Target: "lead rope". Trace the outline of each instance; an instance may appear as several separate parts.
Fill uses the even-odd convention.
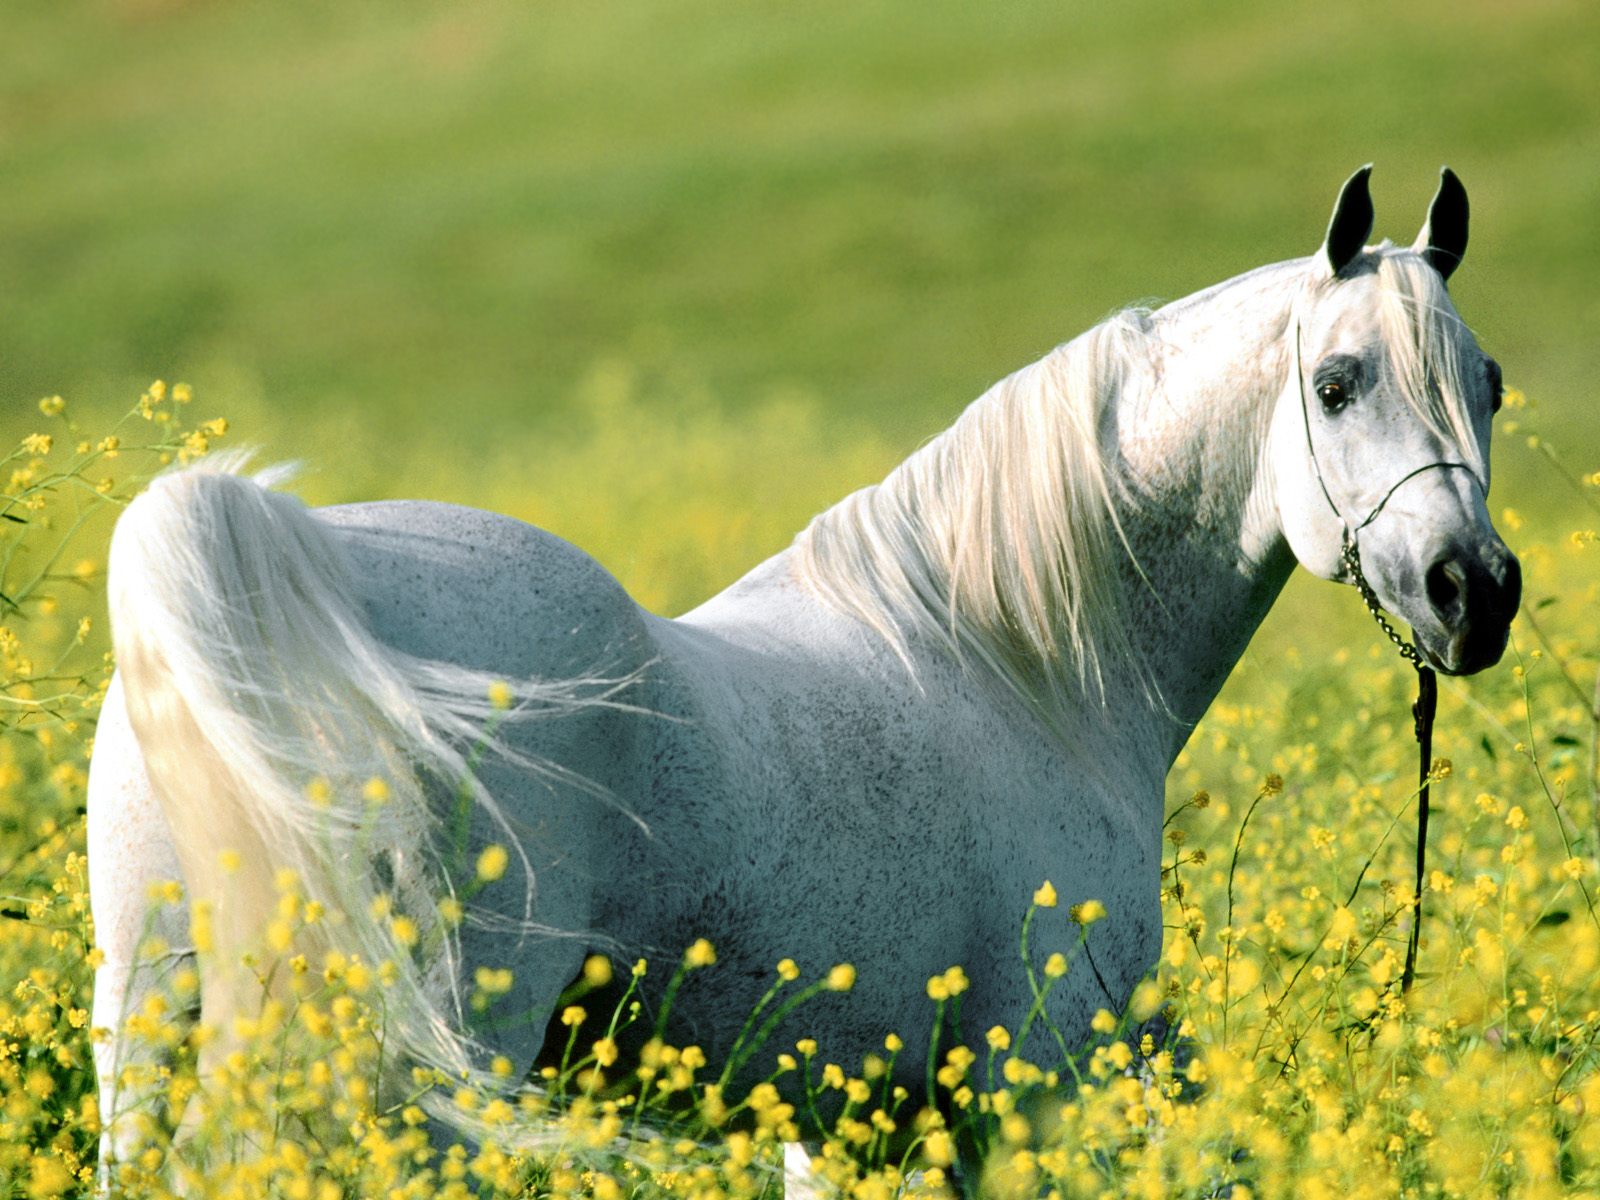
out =
[[[1376,518],[1400,486],[1422,472],[1431,469],[1461,469],[1478,478],[1465,463],[1440,461],[1423,465],[1406,474],[1391,487],[1363,521],[1353,531],[1331,495],[1323,477],[1312,440],[1301,355],[1301,332],[1298,319],[1295,324],[1294,371],[1299,392],[1308,452],[1316,479],[1328,504],[1342,525],[1341,559],[1371,616],[1399,653],[1417,671],[1419,692],[1413,705],[1414,733],[1419,749],[1418,821],[1413,915],[1401,983],[1402,995],[1408,993],[1414,981],[1423,915],[1423,887],[1426,868],[1426,842],[1430,808],[1430,789],[1432,770],[1432,737],[1437,705],[1437,683],[1435,671],[1426,664],[1417,645],[1400,634],[1383,613],[1379,599],[1362,571],[1356,535]]]
[[[1432,737],[1437,704],[1437,674],[1423,660],[1415,644],[1403,638],[1383,615],[1378,598],[1362,572],[1356,543],[1348,531],[1344,535],[1341,556],[1370,614],[1404,659],[1410,663],[1417,673],[1418,695],[1413,705],[1414,733],[1419,749],[1419,781],[1413,923],[1409,934],[1401,984],[1402,995],[1408,993],[1413,983],[1423,915],[1423,886],[1425,874],[1426,844],[1430,810],[1430,788],[1432,769]]]

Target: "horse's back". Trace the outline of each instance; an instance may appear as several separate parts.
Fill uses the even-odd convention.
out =
[[[335,529],[350,567],[355,588],[380,639],[409,654],[505,675],[556,679],[599,675],[626,676],[649,658],[643,614],[621,586],[595,559],[557,536],[513,518],[486,511],[430,501],[384,501],[315,509],[315,516]]]

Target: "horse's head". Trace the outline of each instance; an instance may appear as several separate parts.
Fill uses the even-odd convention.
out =
[[[1411,625],[1424,656],[1441,671],[1469,675],[1499,660],[1520,598],[1520,566],[1491,524],[1487,506],[1491,417],[1500,405],[1501,369],[1482,351],[1450,301],[1445,284],[1467,247],[1466,191],[1447,168],[1415,246],[1363,248],[1373,222],[1367,167],[1353,175],[1341,191],[1323,248],[1313,261],[1313,276],[1287,328],[1288,384],[1273,413],[1269,449],[1279,519],[1291,548],[1302,565],[1324,578],[1356,582],[1345,542],[1354,541],[1360,570],[1383,605]]]

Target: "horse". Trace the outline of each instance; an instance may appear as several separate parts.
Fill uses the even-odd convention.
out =
[[[710,938],[718,965],[690,976],[673,1004],[667,1035],[720,1063],[781,958],[814,972],[853,963],[853,987],[823,992],[778,1032],[815,1036],[831,1059],[856,1062],[893,1030],[915,1047],[932,1031],[924,980],[961,963],[967,1028],[1014,1027],[1033,999],[1013,959],[1034,888],[1051,879],[1063,903],[1101,902],[1090,962],[1050,992],[1049,1014],[1068,1039],[1085,1036],[1097,1008],[1119,1008],[1161,952],[1160,851],[1166,773],[1297,564],[1324,580],[1367,585],[1438,671],[1467,676],[1499,660],[1520,598],[1520,569],[1487,514],[1490,432],[1501,374],[1456,311],[1446,286],[1467,248],[1467,193],[1447,167],[1415,243],[1367,245],[1374,219],[1367,166],[1345,181],[1317,252],[1255,269],[1158,309],[1127,308],[999,382],[881,481],[824,510],[783,551],[677,620],[645,612],[595,560],[551,534],[493,513],[415,500],[311,509],[238,461],[205,460],[159,477],[119,518],[108,583],[117,669],[100,717],[88,787],[88,855],[99,964],[93,1006],[108,1162],[134,1143],[118,1078],[130,1059],[164,1052],[130,1046],[121,1019],[196,955],[190,908],[146,909],[151,884],[181,879],[207,926],[197,1009],[166,1018],[217,1027],[199,1061],[227,1050],[229,1018],[262,1003],[259,981],[230,966],[272,913],[275,874],[285,866],[330,914],[311,945],[400,964],[385,1001],[398,1060],[463,1074],[502,1054],[520,1076],[536,1061],[559,998],[592,953],[673,962],[692,938]],[[476,892],[466,919],[413,954],[395,940],[393,912],[439,934],[439,898],[468,888],[476,852],[504,843],[514,877]],[[476,963],[513,968],[498,1020],[477,1020],[464,1002]],[[1078,934],[1066,921],[1035,923],[1035,952],[1071,951]],[[155,968],[138,970],[139,946],[153,931],[166,952]],[[896,1079],[921,1098],[923,1066],[906,1054]],[[643,999],[658,1006],[669,969],[646,975]]]

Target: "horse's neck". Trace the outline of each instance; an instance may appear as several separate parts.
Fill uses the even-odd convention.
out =
[[[1144,386],[1127,389],[1114,414],[1116,444],[1126,494],[1119,515],[1138,567],[1129,564],[1126,594],[1138,640],[1166,708],[1177,720],[1166,747],[1172,757],[1222,686],[1295,565],[1277,519],[1270,471],[1263,470],[1262,440],[1287,370],[1284,328],[1298,272],[1268,268],[1156,313],[1156,355]]]

